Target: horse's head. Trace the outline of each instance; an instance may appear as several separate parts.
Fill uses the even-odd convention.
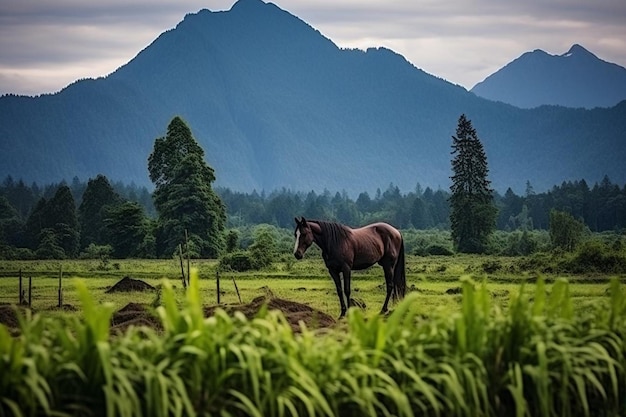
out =
[[[303,216],[300,221],[295,217],[296,226],[294,232],[295,241],[294,252],[294,256],[298,259],[302,259],[304,255],[307,250],[312,244],[314,240],[313,232],[309,224]]]

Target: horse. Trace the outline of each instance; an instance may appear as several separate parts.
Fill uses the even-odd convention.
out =
[[[377,263],[383,268],[386,285],[386,297],[381,310],[381,314],[388,312],[388,304],[391,297],[396,301],[404,297],[406,290],[405,262],[403,237],[397,229],[386,223],[381,222],[354,229],[340,223],[317,220],[307,220],[303,217],[294,219],[296,223],[294,234],[295,239],[294,254],[295,258],[299,260],[303,258],[306,251],[314,242],[321,250],[325,264],[335,284],[341,311],[339,319],[344,317],[351,300],[350,295],[351,271],[365,269]],[[343,292],[341,284],[341,275],[343,275]]]

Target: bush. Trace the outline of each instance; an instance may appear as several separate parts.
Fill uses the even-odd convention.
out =
[[[426,254],[429,255],[446,256],[450,256],[454,255],[454,253],[451,249],[447,247],[442,245],[435,244],[427,247],[425,251]]]
[[[109,259],[113,251],[112,245],[98,245],[91,243],[80,255],[80,259],[101,259],[99,260]]]
[[[220,258],[219,265],[220,270],[230,270],[239,272],[243,272],[255,269],[255,264],[251,255],[249,251],[237,251],[224,255]]]
[[[621,273],[626,272],[626,257],[622,252],[616,251],[611,247],[597,240],[591,240],[583,243],[570,258],[565,260],[562,264],[562,268],[568,272],[577,273],[591,272],[610,273]]]
[[[497,271],[502,269],[502,265],[500,261],[496,260],[491,260],[483,263],[482,266],[483,271],[487,273],[493,273]]]
[[[553,273],[558,271],[558,261],[559,255],[544,253],[536,253],[527,257],[523,257],[518,260],[515,265],[517,270],[540,273]]]
[[[0,245],[0,259],[9,260],[31,260],[35,259],[35,255],[31,249],[25,248],[18,248],[11,246],[4,245]]]

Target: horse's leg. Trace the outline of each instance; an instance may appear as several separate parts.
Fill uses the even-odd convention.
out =
[[[345,316],[347,309],[343,294],[341,283],[340,274],[338,270],[333,269],[329,269],[329,272],[335,284],[338,297],[339,297],[341,312],[339,318],[341,318]]]
[[[342,271],[345,298],[348,306],[352,306],[351,293],[351,272],[350,267],[346,266],[345,265]]]
[[[386,284],[386,297],[383,305],[381,310],[381,314],[387,313],[388,309],[388,303],[390,298],[393,291],[394,284],[393,283],[393,270],[392,266],[385,263],[381,266],[383,267]]]

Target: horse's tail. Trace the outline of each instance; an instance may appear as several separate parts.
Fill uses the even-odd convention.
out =
[[[393,299],[397,301],[404,298],[406,291],[406,282],[405,259],[404,241],[402,237],[400,251],[398,257],[394,270],[393,278],[394,286]]]

